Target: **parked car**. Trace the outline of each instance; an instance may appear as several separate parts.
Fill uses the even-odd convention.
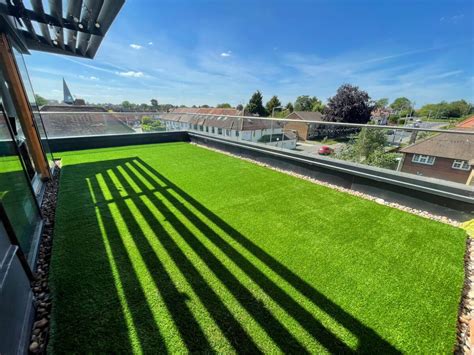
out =
[[[326,156],[332,154],[334,151],[335,150],[328,146],[323,146],[319,148],[318,153],[320,155],[324,155]]]

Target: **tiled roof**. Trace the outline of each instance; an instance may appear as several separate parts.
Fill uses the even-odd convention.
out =
[[[165,120],[180,122],[184,122],[200,126],[206,126],[226,129],[230,129],[244,131],[251,131],[256,130],[269,129],[272,127],[276,129],[282,127],[282,123],[274,121],[272,125],[272,121],[255,118],[243,117],[231,117],[224,115],[198,114],[193,115],[187,114],[180,115],[173,112],[174,113],[162,114],[160,117]]]
[[[134,131],[129,127],[120,119],[112,114],[96,113],[66,113],[68,114],[44,112],[42,114],[42,119],[45,126],[45,129],[50,137],[77,136],[92,135],[115,134],[133,133]]]
[[[323,116],[324,115],[319,112],[301,111],[294,111],[285,118],[293,119],[297,119],[315,121],[321,121],[323,120]]]
[[[470,129],[474,129],[474,115],[472,116],[471,116],[461,122],[455,127],[460,128],[466,129],[464,128]]]
[[[40,108],[41,113],[42,112],[107,112],[105,108],[99,106],[87,105],[81,105],[59,104],[55,104],[53,105],[45,105]]]
[[[418,142],[410,146],[401,149],[401,152],[406,153],[412,153],[440,157],[470,161],[474,159],[474,135],[442,133]]]
[[[186,113],[205,114],[222,115],[237,116],[241,114],[241,111],[231,108],[177,108],[172,111],[172,112],[177,113]]]

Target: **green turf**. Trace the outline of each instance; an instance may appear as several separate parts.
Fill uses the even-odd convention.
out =
[[[451,352],[455,341],[456,320],[463,279],[463,258],[466,236],[464,231],[330,189],[234,158],[185,143],[173,143],[64,153],[57,215],[51,273],[54,302],[50,346],[51,352],[214,352],[347,352],[351,351],[389,353],[401,352],[422,353]]]

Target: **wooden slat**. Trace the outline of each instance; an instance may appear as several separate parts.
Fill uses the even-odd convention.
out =
[[[28,100],[27,96],[12,49],[5,34],[0,33],[0,63],[5,70],[4,75],[10,89],[13,105],[14,105],[25,136],[27,145],[35,166],[42,179],[47,179],[51,177],[49,166],[41,142],[36,126],[33,113]]]

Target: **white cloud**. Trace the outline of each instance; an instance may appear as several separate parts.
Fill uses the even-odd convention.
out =
[[[118,75],[125,77],[132,77],[139,78],[144,76],[143,72],[137,71],[128,71],[126,72],[117,72]]]
[[[86,80],[90,80],[97,81],[99,80],[99,78],[94,76],[89,76],[79,75],[79,78]]]
[[[223,57],[230,57],[232,53],[231,51],[226,51],[228,52],[224,52],[220,54],[222,58]]]
[[[130,47],[137,50],[144,48],[140,45],[136,44],[130,44]]]
[[[440,22],[444,22],[452,24],[458,24],[464,18],[464,14],[458,14],[460,15],[455,15],[447,17],[444,17],[444,16],[440,18]]]
[[[438,74],[428,77],[428,79],[441,79],[449,77],[456,76],[463,73],[463,70],[453,70],[455,71],[450,71],[439,74]]]
[[[149,46],[153,45],[153,43],[151,40],[149,43],[148,41],[148,45],[151,45]]]

